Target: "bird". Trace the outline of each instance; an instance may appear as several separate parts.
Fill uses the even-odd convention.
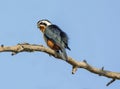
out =
[[[71,50],[69,46],[68,45],[68,41],[69,39],[66,33],[60,29],[57,25],[52,23],[48,20],[46,19],[41,19],[43,20],[39,20],[37,23],[37,26],[43,34],[44,39],[48,47],[49,47],[53,50],[58,53],[61,53],[62,55],[62,59],[66,61],[68,61],[68,57],[66,51],[66,49]]]

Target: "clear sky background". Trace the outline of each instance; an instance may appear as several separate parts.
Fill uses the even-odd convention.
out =
[[[85,59],[92,65],[101,69],[104,65],[105,69],[113,71],[120,72],[120,0],[2,0],[0,3],[0,44],[5,44],[3,45],[10,46],[15,45],[18,43],[27,42],[33,44],[42,44],[46,46],[41,33],[38,29],[36,25],[37,21],[41,19],[49,19],[52,23],[56,24],[63,30],[67,33],[70,39],[69,44],[71,51],[67,51],[68,55],[79,61],[83,61]],[[61,60],[57,60],[44,53],[39,52],[29,53],[25,53],[20,53],[14,56],[9,53],[0,53],[0,89],[116,89],[120,88],[120,81],[116,81],[108,87],[104,86],[112,79],[110,79],[93,74],[85,70],[81,69],[78,70],[74,76],[71,73],[72,66]]]

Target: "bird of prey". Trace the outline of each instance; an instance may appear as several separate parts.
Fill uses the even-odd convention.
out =
[[[48,20],[46,19],[41,19],[43,20],[39,20],[37,23],[37,26],[41,31],[43,34],[44,39],[47,45],[48,46],[56,52],[60,53],[61,51],[62,56],[62,60],[63,58],[66,62],[68,59],[68,57],[65,49],[68,48],[66,49],[71,50],[68,45],[68,37],[66,33],[60,29],[57,25],[53,24]]]

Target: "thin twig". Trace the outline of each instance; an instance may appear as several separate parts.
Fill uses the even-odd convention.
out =
[[[106,86],[108,86],[114,82],[115,82],[116,79],[112,79],[111,81],[106,84]]]

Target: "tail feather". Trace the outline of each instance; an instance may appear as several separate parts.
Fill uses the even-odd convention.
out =
[[[67,49],[71,51],[71,50],[67,45]]]

